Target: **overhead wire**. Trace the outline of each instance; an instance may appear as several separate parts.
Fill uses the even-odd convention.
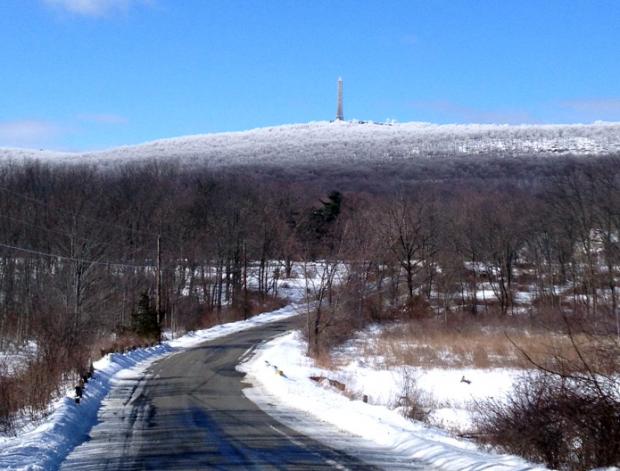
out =
[[[106,261],[98,260],[93,260],[74,257],[50,253],[8,244],[0,243],[0,247],[32,254],[71,261],[81,263],[96,264],[111,267],[120,267],[145,269],[146,268],[156,268],[156,265],[140,265]]]
[[[127,232],[138,234],[148,235],[155,238],[159,237],[172,241],[174,240],[157,233],[125,227],[96,218],[89,216],[75,214],[71,211],[60,208],[52,208],[49,203],[33,197],[25,195],[0,185],[0,191],[17,197],[30,202],[35,203],[48,209],[54,211],[68,215],[72,217],[77,217],[86,221],[94,222],[102,227],[114,227],[120,230]]]
[[[177,243],[177,241],[157,233],[122,226],[89,216],[76,214],[71,211],[61,208],[52,207],[49,203],[33,197],[14,191],[3,186],[0,186],[0,192],[34,203],[48,210],[78,218],[87,221],[93,222],[101,227],[110,228],[116,228],[127,233],[134,234],[141,234]],[[92,260],[40,251],[33,249],[10,244],[0,243],[0,247],[48,257],[92,264],[121,267],[136,268],[156,268],[156,265],[143,265],[127,263]],[[22,219],[11,216],[0,214],[1,217],[35,228],[51,233],[65,236],[73,239],[98,245],[102,245],[110,247],[120,248],[120,246],[107,242],[101,242],[72,234],[67,232],[36,225]],[[147,252],[152,249],[137,246],[126,255],[132,256],[142,251]],[[162,270],[167,271],[168,267],[161,267]]]
[[[124,267],[136,269],[156,268],[156,265],[143,265],[119,262],[114,262],[88,259],[51,253],[38,250],[5,243],[0,243],[0,247],[36,255],[76,262],[116,267]],[[153,237],[162,237],[158,234],[125,227],[109,223],[105,221],[87,216],[81,215],[76,215],[69,211],[59,208],[53,208],[47,203],[38,199],[10,190],[4,187],[0,186],[0,191],[5,193],[23,199],[21,200],[32,202],[44,207],[49,211],[54,211],[78,217],[87,221],[92,221],[102,227],[115,227],[124,231],[139,234],[144,234]],[[50,233],[60,235],[96,245],[102,245],[110,247],[121,248],[114,243],[96,241],[92,239],[75,235],[68,232],[49,228],[34,224],[25,220],[4,214],[0,214],[0,218],[11,220],[30,227]],[[132,256],[144,249],[144,247],[136,247],[127,255]]]
[[[0,213],[0,219],[5,219],[13,221],[35,229],[41,230],[49,233],[61,235],[65,236],[74,240],[93,243],[93,244],[107,246],[109,247],[122,248],[118,245],[113,243],[107,242],[96,241],[92,239],[84,237],[78,236],[74,234],[68,232],[55,229],[51,229],[40,225],[34,224],[23,219],[8,215]],[[138,247],[131,252],[131,254],[138,253],[139,250],[143,250],[143,247]]]

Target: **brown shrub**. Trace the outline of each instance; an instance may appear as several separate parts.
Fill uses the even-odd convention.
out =
[[[7,376],[0,376],[0,430],[4,433],[9,433],[13,428],[14,413],[16,409],[17,391],[15,384],[15,379]]]
[[[14,429],[15,419],[21,414],[25,414],[30,420],[34,420],[45,415],[50,402],[58,392],[63,378],[63,368],[64,362],[56,362],[46,356],[40,356],[29,361],[26,366],[10,376],[0,376],[0,429],[5,433],[11,433]]]
[[[313,357],[316,365],[320,368],[332,370],[334,369],[334,361],[329,351],[322,350]]]
[[[106,337],[97,339],[92,345],[89,351],[89,364],[91,358],[98,358],[110,353],[122,353],[144,346],[149,343],[149,341],[128,330],[120,333],[113,337]],[[85,367],[90,366],[87,363]]]
[[[620,403],[614,389],[617,385],[599,383],[597,387],[591,388],[578,381],[547,374],[536,374],[519,383],[507,401],[490,400],[479,405],[475,423],[481,441],[504,451],[522,456],[531,461],[543,462],[551,468],[581,470],[618,465],[620,461]]]
[[[403,369],[402,380],[403,384],[401,394],[395,406],[400,408],[403,416],[409,419],[424,422],[428,422],[430,415],[435,407],[435,404],[431,397],[420,390],[417,385],[416,378],[407,369]]]
[[[422,295],[417,295],[410,299],[409,299],[403,307],[403,319],[415,319],[419,320],[432,318],[434,314],[432,307],[426,297]]]
[[[256,315],[275,310],[284,307],[287,303],[284,299],[272,296],[265,296],[253,291],[249,291],[246,298],[242,299],[236,304],[228,306],[224,306],[219,314],[219,319],[210,312],[206,312],[203,318],[203,323],[202,327],[209,327],[218,323],[235,321],[247,319]]]

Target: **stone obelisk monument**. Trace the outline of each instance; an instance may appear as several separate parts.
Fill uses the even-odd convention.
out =
[[[338,78],[338,86],[337,105],[337,109],[336,120],[340,121],[344,120],[343,109],[343,83],[342,78]]]

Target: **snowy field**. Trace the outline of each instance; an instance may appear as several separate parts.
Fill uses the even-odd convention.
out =
[[[154,159],[164,160],[168,159],[186,166],[207,165],[214,167],[237,165],[313,165],[321,163],[398,162],[434,155],[447,156],[482,155],[596,155],[620,152],[620,123],[604,123],[565,125],[505,125],[451,124],[441,125],[417,122],[385,124],[359,121],[329,122],[324,121],[256,129],[247,131],[197,135],[158,140],[138,145],[121,147],[99,151],[74,153],[24,149],[0,149],[0,161],[37,159],[68,163],[92,163],[101,166],[112,165],[122,162],[139,162]]]
[[[281,410],[291,410],[311,416],[343,431],[375,444],[402,462],[415,459],[435,469],[458,470],[521,470],[544,469],[513,456],[491,454],[481,451],[473,442],[455,437],[455,433],[465,433],[471,429],[473,405],[490,397],[500,398],[508,393],[521,370],[505,368],[485,369],[475,368],[386,368],[381,357],[364,355],[363,344],[379,337],[381,327],[371,326],[338,349],[334,355],[335,370],[318,368],[305,354],[306,345],[298,332],[289,333],[258,348],[239,369],[247,373],[247,380],[254,386],[246,390],[247,396],[277,418]],[[50,415],[42,424],[25,426],[16,438],[0,438],[0,469],[55,469],[71,450],[88,438],[88,433],[97,420],[98,411],[108,392],[128,378],[139,376],[155,361],[206,341],[259,325],[287,318],[306,311],[307,305],[302,302],[303,295],[320,277],[320,264],[315,264],[307,272],[311,277],[307,286],[301,266],[294,266],[294,278],[279,280],[279,292],[296,304],[243,321],[226,324],[184,335],[151,348],[135,350],[126,354],[110,354],[95,363],[96,372],[88,384],[81,404],[75,404],[70,391],[52,405]],[[397,405],[410,378],[415,378],[416,387],[433,406],[428,425],[405,419]],[[328,384],[311,380],[310,376],[325,377],[345,385],[345,393]],[[286,424],[292,427],[304,425],[304,420]],[[305,434],[313,431],[300,429]]]
[[[381,326],[374,325],[357,334],[354,338],[340,347],[333,353],[334,363],[340,366],[331,371],[326,371],[319,373],[346,385],[347,393],[355,399],[361,399],[365,394],[369,403],[395,409],[408,386],[413,386],[430,411],[428,419],[429,424],[459,434],[466,434],[472,431],[473,423],[473,415],[476,405],[490,398],[498,399],[505,397],[512,391],[514,382],[524,374],[524,370],[513,368],[433,367],[432,368],[407,366],[387,368],[381,356],[369,355],[363,348],[381,335]]]
[[[349,381],[350,397],[328,385],[318,385],[309,376],[325,376],[336,380],[333,371],[317,368],[309,358],[304,355],[306,345],[297,331],[280,337],[261,346],[253,357],[238,368],[247,374],[246,379],[252,383],[253,388],[245,390],[247,396],[269,413],[271,408],[268,402],[275,400],[287,407],[310,414],[347,432],[377,443],[403,458],[420,461],[438,469],[453,470],[523,470],[546,469],[513,456],[489,454],[481,451],[471,442],[454,438],[448,432],[405,419],[399,412],[388,405],[398,390],[399,377],[359,365],[352,365],[341,373],[340,379]],[[442,386],[445,396],[453,398],[465,393],[472,397],[484,394],[484,381],[497,381],[497,378],[473,377],[481,385],[469,391],[454,386],[456,376],[450,374],[443,376],[431,374],[426,386],[431,389]],[[504,378],[495,385],[497,391],[507,384]],[[362,401],[362,393],[369,394],[369,404]]]
[[[294,406],[325,420],[325,412],[320,404],[333,404],[342,414],[328,414],[336,427],[359,436],[360,427],[367,431],[362,437],[394,453],[397,458],[407,460],[412,458],[446,469],[535,469],[516,457],[494,456],[479,452],[473,444],[452,438],[446,432],[406,420],[387,405],[394,399],[388,389],[398,390],[399,375],[389,375],[377,369],[351,366],[344,369],[339,377],[356,394],[368,394],[370,404],[364,404],[359,400],[351,400],[339,393],[312,382],[308,377],[312,373],[320,373],[303,354],[305,347],[296,333],[292,333],[266,345],[251,361],[243,365],[250,381],[265,387],[265,397],[276,398],[282,406]],[[0,439],[0,469],[29,470],[56,468],[71,450],[88,438],[89,431],[96,422],[99,409],[110,389],[122,383],[124,379],[139,376],[155,361],[206,341],[265,323],[287,318],[305,310],[306,304],[293,304],[279,310],[257,316],[249,320],[220,325],[209,329],[193,332],[150,348],[137,350],[124,354],[110,354],[95,363],[96,372],[88,384],[80,405],[76,404],[70,391],[51,406],[51,415],[42,424],[25,426],[16,437]],[[305,278],[299,277],[282,281],[280,289],[289,299],[300,302],[305,289]],[[274,366],[284,371],[286,377],[274,374]],[[265,384],[258,382],[256,378],[270,378]],[[248,395],[256,394],[257,388],[252,388]],[[251,398],[260,404],[260,396]]]

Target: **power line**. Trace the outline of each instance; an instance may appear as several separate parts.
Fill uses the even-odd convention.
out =
[[[124,267],[129,268],[150,269],[157,268],[153,265],[138,265],[103,261],[84,259],[43,252],[37,250],[16,246],[0,243],[0,247],[37,255],[53,258],[66,260],[80,263],[84,263],[100,265],[111,267]]]
[[[55,211],[66,214],[72,217],[77,217],[87,221],[91,221],[103,227],[113,227],[126,232],[148,235],[155,238],[161,236],[157,233],[124,227],[117,224],[113,224],[106,221],[89,216],[79,215],[67,210],[60,208],[53,208],[46,202],[30,196],[19,193],[2,186],[0,186],[0,191],[37,204],[46,208],[49,210]],[[171,241],[173,239],[164,238]]]
[[[100,245],[122,249],[122,247],[116,244],[105,242],[96,241],[88,238],[77,236],[68,232],[47,228],[40,225],[33,224],[20,218],[18,218],[4,214],[0,214],[0,218],[14,221],[24,225],[50,233],[62,235],[75,240],[93,243],[93,244]],[[130,253],[133,254],[137,253],[141,250],[146,250],[142,247],[137,247]]]

